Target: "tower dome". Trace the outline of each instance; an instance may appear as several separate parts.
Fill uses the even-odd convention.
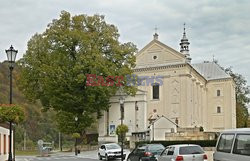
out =
[[[186,33],[185,29],[186,31],[185,24],[184,22],[184,29],[183,36],[180,43],[180,52],[185,55],[185,56],[187,60],[187,62],[189,62],[190,64],[191,60],[189,52],[189,46],[190,44],[186,35]]]

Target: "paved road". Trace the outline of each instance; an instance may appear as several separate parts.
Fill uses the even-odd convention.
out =
[[[74,153],[58,153],[51,155],[53,156],[47,157],[43,157],[25,156],[18,156],[16,157],[16,161],[98,161],[97,152],[98,151],[88,151],[84,152],[81,152],[81,154],[77,156],[74,156]],[[206,152],[208,156],[208,161],[212,161],[212,151],[206,151]],[[129,152],[127,150],[126,152],[127,156]],[[113,161],[117,161],[119,160],[115,160]]]

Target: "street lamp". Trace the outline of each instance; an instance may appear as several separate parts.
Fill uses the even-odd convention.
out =
[[[154,141],[154,132],[155,134],[154,130],[155,132],[154,125],[155,121],[159,118],[159,114],[158,116],[157,111],[155,108],[153,111],[153,113],[148,120],[149,120],[149,124],[153,125],[152,126],[152,141]]]
[[[119,99],[120,106],[121,116],[121,125],[123,125],[124,113],[124,106],[125,98],[121,96]],[[123,139],[123,134],[121,134],[121,161],[123,161],[123,143],[124,139],[123,141],[124,137]]]
[[[14,68],[14,65],[17,53],[18,53],[18,50],[15,50],[13,46],[11,44],[11,47],[7,50],[5,50],[7,55],[8,62],[9,62],[10,78],[10,88],[9,103],[11,106],[12,102],[12,72]],[[12,161],[12,121],[10,121],[9,124],[10,137],[9,154],[8,161]]]
[[[75,142],[75,155],[77,156],[78,155],[77,146],[77,137],[76,135]],[[75,116],[75,124],[76,122],[75,126],[77,130],[77,124],[78,118],[79,117]]]
[[[155,130],[154,125],[156,118],[151,118],[149,119],[148,119],[150,123],[152,126],[152,141],[154,141],[154,132],[155,134],[154,130],[154,128]]]

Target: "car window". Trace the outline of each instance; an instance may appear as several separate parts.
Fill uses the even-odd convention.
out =
[[[145,145],[141,145],[137,147],[134,152],[135,153],[145,152],[146,150],[146,146]]]
[[[159,144],[160,145],[156,144],[154,145],[150,145],[148,146],[148,150],[151,152],[162,152],[165,148],[163,145]]]
[[[237,135],[237,136],[235,141],[233,153],[242,155],[246,155],[250,156],[250,134],[241,134]]]
[[[234,134],[222,134],[219,141],[217,148],[217,151],[221,152],[230,153],[231,151],[234,138]]]
[[[174,153],[175,147],[169,147],[169,149],[167,155],[174,155]]]
[[[120,149],[121,147],[117,144],[107,144],[106,146],[107,150],[116,149]]]
[[[180,155],[184,155],[195,154],[203,154],[204,152],[202,148],[198,146],[188,146],[184,147],[180,147],[179,152]]]
[[[168,150],[168,146],[161,154],[161,156],[166,156],[168,152],[169,148]]]
[[[104,149],[105,149],[105,146],[103,145],[99,148]]]

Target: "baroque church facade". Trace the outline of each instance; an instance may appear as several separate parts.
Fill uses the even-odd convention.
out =
[[[202,63],[192,64],[189,52],[189,44],[184,27],[184,32],[180,44],[180,52],[166,45],[158,40],[158,34],[155,33],[152,41],[150,42],[136,54],[136,66],[133,73],[140,77],[153,77],[160,76],[162,83],[153,83],[149,85],[139,86],[135,96],[127,96],[121,93],[118,93],[110,99],[111,105],[110,109],[104,112],[103,116],[99,121],[99,142],[113,142],[118,140],[115,134],[116,127],[121,123],[121,119],[119,97],[125,97],[124,108],[124,118],[123,123],[129,127],[129,132],[126,134],[128,139],[134,136],[140,136],[140,140],[165,140],[167,134],[178,132],[178,128],[189,129],[200,127],[205,132],[217,132],[226,129],[236,128],[236,111],[235,84],[232,78],[222,70],[220,66],[214,62],[203,61]]]

